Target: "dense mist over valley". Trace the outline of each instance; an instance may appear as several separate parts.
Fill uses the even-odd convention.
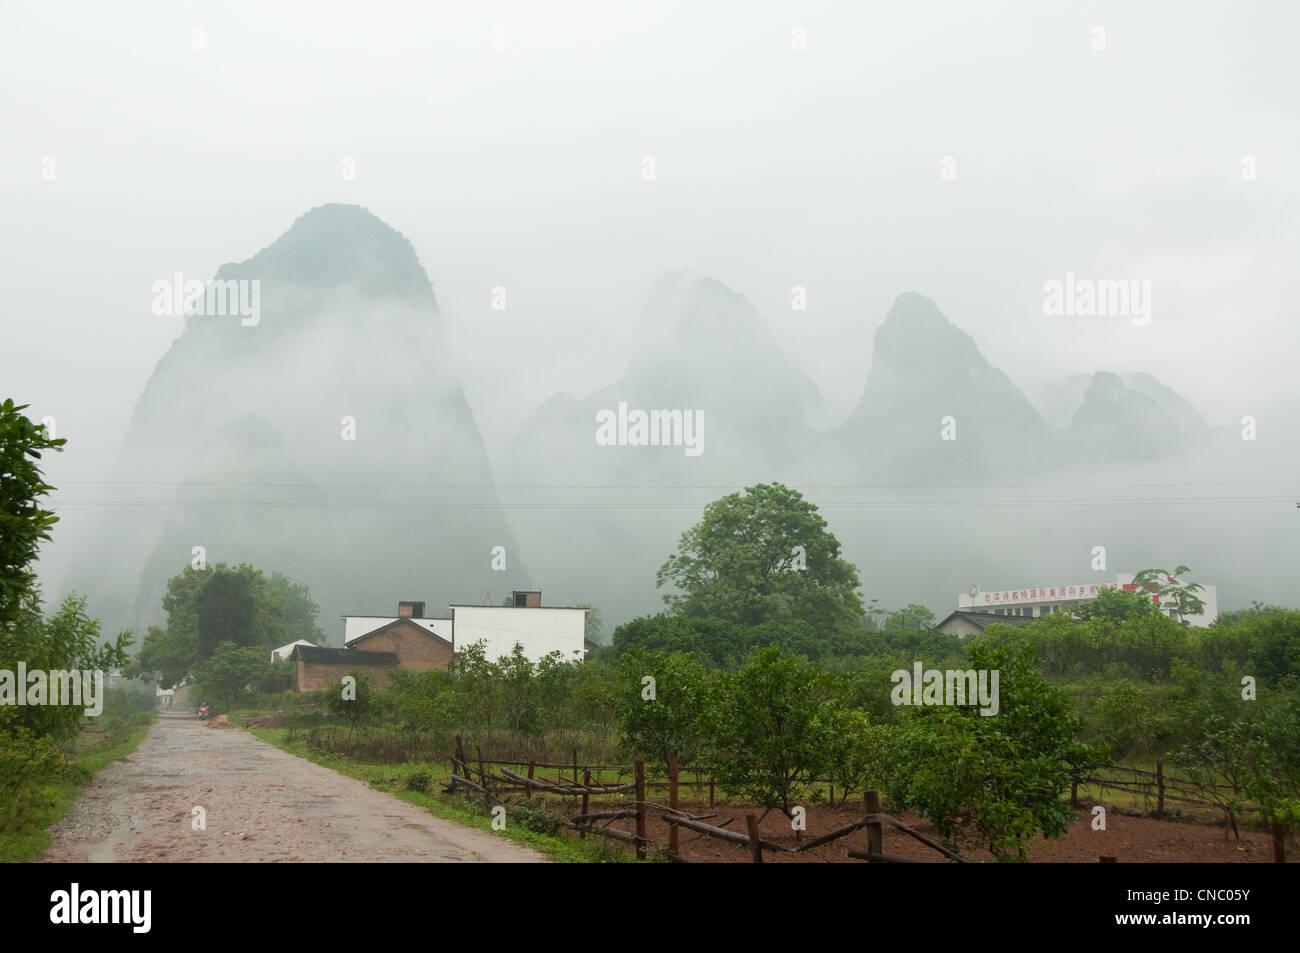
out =
[[[69,441],[43,462],[60,522],[38,565],[47,600],[80,591],[107,632],[161,625],[166,582],[193,562],[251,564],[308,585],[328,639],[342,641],[341,614],[388,615],[400,599],[422,600],[439,616],[449,603],[499,603],[515,588],[541,588],[545,605],[595,605],[606,629],[664,607],[655,574],[711,501],[759,483],[784,482],[819,508],[870,599],[891,610],[919,602],[942,619],[966,590],[1115,581],[1115,574],[1183,564],[1230,609],[1258,601],[1294,605],[1300,465],[1294,309],[1300,214],[1289,158],[1300,136],[1289,81],[1291,8],[1270,7],[1278,28],[1245,36],[1167,4],[1079,13],[1014,3],[844,10],[828,5],[697,10],[687,5],[570,5],[544,13],[520,2],[491,13],[410,9],[397,32],[358,27],[345,5],[305,25],[285,10],[186,13],[85,11],[86,30],[45,59],[8,36],[4,58],[30,85],[4,87],[11,147],[0,160],[8,291],[0,388]],[[105,103],[71,95],[58,76],[103,76]],[[111,55],[89,38],[108,30],[133,38]],[[25,11],[31,30],[57,30],[56,13]]]

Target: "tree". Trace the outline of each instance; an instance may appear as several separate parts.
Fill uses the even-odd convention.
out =
[[[745,625],[806,620],[823,634],[861,623],[863,611],[857,568],[840,557],[840,545],[815,507],[794,490],[776,483],[757,485],[715,501],[707,507],[700,522],[682,535],[678,551],[658,570],[657,585],[674,584],[681,592],[664,596],[665,602],[674,612],[688,616],[721,618]]]
[[[165,628],[151,627],[130,670],[133,674],[155,678],[163,688],[174,687],[183,681],[224,641],[252,647],[272,648],[300,639],[322,645],[325,637],[315,622],[318,608],[306,586],[294,582],[278,572],[267,578],[262,571],[246,563],[233,567],[220,563],[202,571],[189,566],[169,580],[161,603],[168,616]]]
[[[984,845],[999,860],[1026,860],[1026,846],[1037,836],[1059,837],[1073,816],[1062,797],[1072,775],[1083,773],[1104,758],[1101,751],[1078,740],[1081,723],[1071,712],[1068,696],[1037,673],[1032,644],[990,646],[977,643],[970,646],[970,660],[975,669],[999,672],[999,708],[995,715],[981,715],[977,707],[943,706],[904,707],[890,747],[889,794],[898,805],[918,811],[954,849],[965,843]]]
[[[267,655],[258,648],[240,646],[232,642],[225,642],[217,646],[209,658],[202,662],[194,672],[197,694],[205,699],[210,698],[227,710],[243,695],[257,683],[266,677],[270,670],[270,663]]]
[[[374,716],[379,708],[378,690],[370,673],[354,670],[349,674],[355,683],[346,690],[342,681],[326,690],[324,694],[326,709],[332,714],[346,718],[351,732]]]
[[[486,659],[486,640],[481,640],[462,647],[458,646],[450,664],[455,694],[455,710],[460,723],[473,725],[486,734],[488,745],[491,747],[493,723],[498,698],[501,673],[500,666]]]
[[[638,649],[648,652],[683,652],[692,653],[703,663],[712,667],[725,666],[743,657],[752,644],[746,628],[724,619],[693,617],[661,613],[656,615],[637,618],[616,628],[611,642],[614,655],[621,656]]]
[[[1096,598],[1079,603],[1073,607],[1073,614],[1083,621],[1101,619],[1113,624],[1118,625],[1135,618],[1140,618],[1159,613],[1158,609],[1152,602],[1149,596],[1136,591],[1128,591],[1121,589],[1099,589]]]
[[[45,482],[39,463],[45,450],[61,451],[66,439],[50,439],[43,425],[33,422],[21,413],[29,405],[15,405],[11,398],[0,404],[0,634],[4,633],[18,613],[23,596],[35,585],[36,573],[30,568],[37,556],[40,543],[50,538],[51,528],[59,519],[49,510],[42,508],[39,500],[55,488]]]
[[[904,632],[923,631],[934,628],[936,619],[934,613],[926,607],[913,603],[902,609],[888,615],[883,627],[885,632]]]
[[[795,800],[804,787],[839,759],[832,754],[843,731],[851,729],[836,701],[843,687],[840,679],[820,672],[777,645],[756,649],[751,661],[742,670],[720,676],[713,693],[706,720],[714,771],[723,788],[771,809],[778,808],[790,818]]]
[[[623,658],[618,667],[615,706],[621,733],[627,744],[637,752],[667,764],[668,757],[676,756],[683,762],[693,761],[702,747],[701,714],[704,709],[709,678],[701,665],[688,652],[648,652],[637,649]]]
[[[1203,615],[1206,605],[1195,593],[1205,590],[1203,585],[1196,583],[1183,583],[1177,577],[1191,572],[1188,567],[1180,565],[1171,573],[1161,569],[1146,569],[1136,574],[1134,584],[1157,595],[1162,605],[1172,604],[1174,611],[1174,619],[1184,626],[1191,626],[1187,616]]]
[[[7,633],[0,635],[0,670],[15,672],[21,661],[31,671],[55,672],[106,673],[119,667],[126,661],[126,651],[132,643],[130,631],[123,632],[112,642],[101,642],[99,621],[88,616],[86,599],[75,594],[68,596],[50,616],[43,616],[40,588],[32,585],[25,594]],[[0,731],[22,726],[35,734],[61,741],[73,736],[81,725],[85,707],[66,704],[0,705]],[[18,691],[26,691],[26,686],[17,686]]]
[[[214,569],[210,579],[205,583],[196,600],[200,655],[205,658],[211,657],[218,646],[228,642],[247,647],[254,643],[254,622],[257,611],[257,602],[252,581],[248,575],[222,568]]]
[[[579,603],[574,607],[589,609],[585,616],[584,629],[584,639],[598,646],[603,644],[604,632],[604,625],[602,613],[599,609],[583,603]]]

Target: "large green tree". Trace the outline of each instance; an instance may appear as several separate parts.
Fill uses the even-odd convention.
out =
[[[813,504],[796,491],[778,483],[757,485],[715,501],[706,508],[702,520],[682,535],[678,551],[657,571],[658,586],[673,584],[680,592],[664,595],[666,605],[683,615],[724,619],[746,625],[804,620],[824,634],[860,623],[864,615],[857,569],[841,557],[841,546]]]
[[[316,623],[318,608],[307,587],[275,572],[268,578],[261,570],[246,563],[233,567],[220,563],[202,571],[189,566],[170,579],[161,603],[168,616],[165,628],[150,627],[131,671],[156,678],[163,687],[176,686],[212,655],[218,645],[227,641],[242,646],[269,649],[301,639],[323,645],[325,636]]]

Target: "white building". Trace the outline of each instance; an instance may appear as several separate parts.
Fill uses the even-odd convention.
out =
[[[1055,612],[1067,611],[1080,603],[1096,599],[1099,592],[1106,589],[1137,590],[1133,574],[1120,573],[1114,583],[1078,583],[1074,585],[1055,585],[1006,590],[984,591],[973,585],[958,597],[958,613],[991,613],[995,615],[1026,618],[1035,618]],[[1193,627],[1209,627],[1218,617],[1216,586],[1207,585],[1195,595],[1204,602],[1204,614],[1185,617]],[[1162,608],[1171,618],[1176,616],[1172,607],[1166,606]],[[1152,595],[1153,602],[1159,605],[1159,596]]]
[[[565,661],[584,660],[586,650],[585,633],[587,608],[574,607],[547,607],[541,605],[540,591],[515,591],[512,606],[451,605],[453,644],[456,651],[481,640],[485,642],[485,655],[490,661],[511,654],[516,644],[521,646],[526,656],[533,662],[554,651],[560,651]]]
[[[394,616],[377,617],[371,616],[344,616],[344,647],[348,646],[354,641],[362,636],[402,618],[408,619],[449,642],[453,642],[450,618],[426,618],[424,615],[426,603],[421,601],[403,601],[398,603],[398,614]]]
[[[454,652],[481,640],[485,642],[485,656],[490,662],[511,654],[516,644],[521,645],[527,657],[534,662],[553,651],[560,651],[566,660],[584,660],[587,647],[585,637],[587,608],[542,606],[540,590],[514,591],[510,606],[450,605],[451,617],[446,619],[424,618],[425,602],[400,602],[398,616],[344,616],[344,646],[348,646],[359,638],[400,618],[408,619],[451,643]]]
[[[306,640],[300,639],[272,650],[270,660],[273,663],[280,659],[287,659],[290,655],[295,647],[299,645],[311,645],[315,644]]]

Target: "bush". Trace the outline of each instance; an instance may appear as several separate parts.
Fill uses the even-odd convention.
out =
[[[548,835],[555,835],[563,823],[559,816],[549,813],[539,805],[535,805],[528,801],[524,801],[515,805],[509,812],[515,822],[524,829],[537,833]]]

